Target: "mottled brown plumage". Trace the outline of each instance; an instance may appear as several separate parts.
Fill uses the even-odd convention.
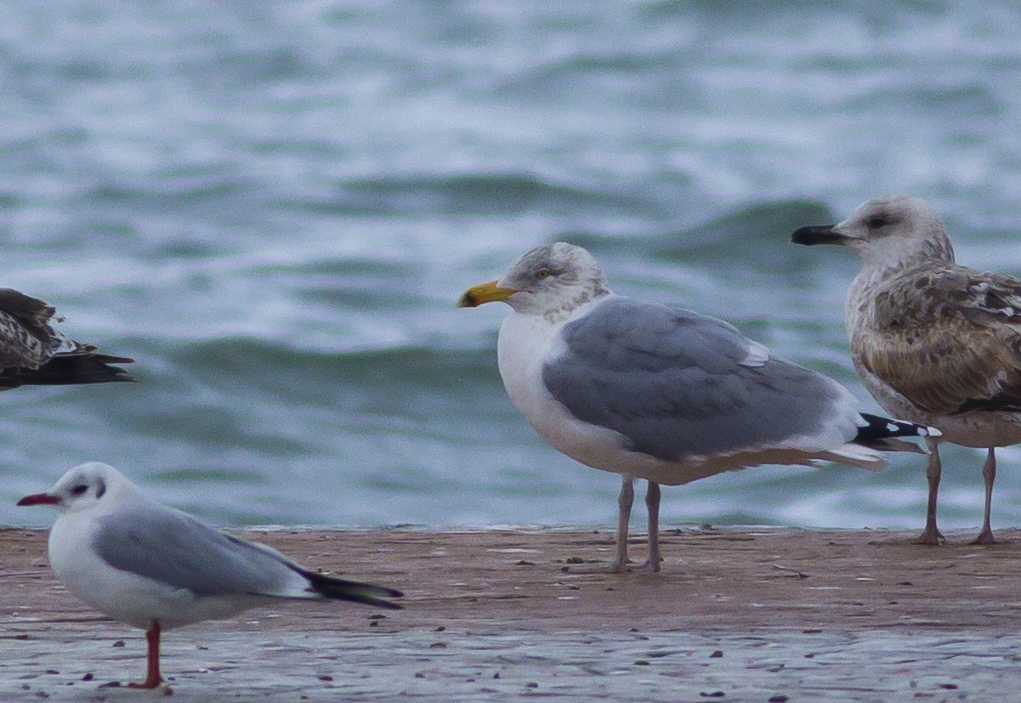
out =
[[[98,354],[95,346],[77,342],[56,331],[49,323],[63,320],[55,315],[55,309],[43,301],[31,297],[12,289],[0,289],[0,391],[24,385],[57,385],[133,381],[125,370],[109,364],[132,363],[133,359]]]
[[[870,312],[859,317],[861,321],[852,340],[852,355],[865,367],[924,412],[949,415],[977,411],[1021,410],[1021,281],[1008,276],[983,272],[952,264],[910,270],[890,278],[874,289]]]
[[[983,468],[986,492],[985,517],[977,542],[986,544],[994,542],[990,525],[991,497],[996,468],[994,448],[1021,442],[1021,281],[1010,276],[958,266],[941,217],[924,200],[905,196],[885,196],[865,203],[839,225],[802,227],[793,234],[792,241],[805,244],[832,243],[850,247],[864,262],[850,289],[845,306],[845,319],[855,367],[870,392],[885,410],[899,417],[936,427],[944,433],[941,439],[966,446],[987,448],[987,460]],[[928,473],[930,491],[926,527],[919,541],[930,545],[944,541],[936,526],[936,501],[941,470],[937,439],[931,439]]]

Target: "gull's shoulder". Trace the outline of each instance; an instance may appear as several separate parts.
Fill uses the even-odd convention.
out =
[[[993,327],[1015,328],[1021,324],[1021,280],[1011,276],[948,263],[942,263],[929,266],[916,267],[892,275],[875,285],[860,290],[855,301],[867,313],[863,319],[868,326],[878,330],[891,331],[936,327]]]
[[[770,354],[765,346],[746,337],[733,325],[721,319],[702,314],[679,305],[645,301],[621,295],[612,295],[593,302],[584,314],[570,320],[562,329],[561,334],[569,350],[575,354],[600,356],[619,361],[618,356],[633,360],[639,354],[647,360],[660,357],[664,362],[675,363],[682,359],[696,359],[708,367],[715,367],[725,360],[745,366],[759,366],[769,359]]]

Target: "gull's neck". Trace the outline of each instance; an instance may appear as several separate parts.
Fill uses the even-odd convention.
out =
[[[914,278],[915,272],[956,266],[954,252],[947,238],[927,240],[924,245],[909,252],[885,252],[887,256],[862,256],[863,266],[852,282],[845,301],[845,325],[851,340],[859,336],[861,328],[870,326],[873,315],[872,309],[877,296],[886,290],[898,287],[905,278]]]
[[[589,281],[589,285],[573,287],[569,289],[559,291],[558,296],[536,296],[515,304],[511,301],[514,312],[523,315],[541,317],[547,324],[557,326],[576,316],[580,310],[587,309],[594,303],[599,302],[612,294],[604,279]]]

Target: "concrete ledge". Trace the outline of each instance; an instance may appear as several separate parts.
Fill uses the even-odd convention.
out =
[[[182,628],[165,636],[164,671],[178,700],[238,700],[249,695],[272,701],[315,699],[387,700],[398,695],[438,701],[502,700],[519,695],[642,700],[860,700],[993,698],[1014,696],[1021,671],[1020,532],[1000,529],[1001,544],[986,548],[966,544],[972,535],[951,535],[949,545],[936,548],[912,545],[913,534],[878,531],[810,531],[754,528],[711,531],[684,529],[663,531],[663,573],[616,575],[596,571],[613,557],[612,532],[577,529],[442,531],[399,529],[380,531],[320,530],[237,531],[245,536],[272,545],[310,567],[403,589],[407,610],[381,613],[360,606],[284,603],[278,608],[254,609],[234,619]],[[100,617],[64,591],[53,578],[45,557],[45,530],[0,529],[0,700],[91,700],[147,694],[98,686],[112,680],[138,680],[145,669],[142,632]],[[644,555],[643,539],[635,539],[634,559]]]

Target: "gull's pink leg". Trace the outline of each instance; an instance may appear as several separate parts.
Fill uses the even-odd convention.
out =
[[[618,517],[616,558],[610,568],[611,572],[620,573],[626,573],[628,560],[627,554],[628,548],[627,541],[630,516],[634,497],[633,480],[631,476],[622,476],[621,490],[618,499]]]
[[[993,447],[989,447],[988,452],[987,459],[983,467],[982,472],[985,484],[985,506],[983,526],[980,533],[973,542],[973,544],[987,545],[996,544],[991,527],[991,505],[993,486],[996,474],[996,468],[995,451]]]
[[[159,621],[154,620],[151,624],[150,628],[146,631],[147,649],[147,674],[146,679],[142,684],[131,683],[127,687],[139,689],[153,689],[158,687],[162,681],[159,658],[160,652],[160,637],[161,629]]]
[[[929,453],[927,471],[927,478],[929,490],[928,496],[926,526],[923,532],[914,542],[921,544],[934,546],[943,544],[947,541],[937,528],[936,514],[938,490],[941,477],[941,464],[938,449],[938,439],[926,437]]]
[[[648,514],[648,537],[649,551],[648,558],[644,565],[637,570],[654,573],[659,572],[661,559],[659,547],[659,512],[661,493],[659,484],[649,480],[646,496],[646,502]]]

